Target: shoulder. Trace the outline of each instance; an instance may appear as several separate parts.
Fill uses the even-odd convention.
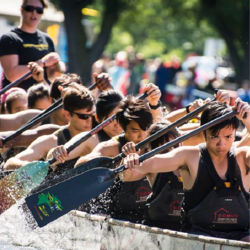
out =
[[[12,31],[11,31],[7,33],[6,33],[0,37],[0,44],[10,43],[11,42],[15,42],[20,40],[20,36],[16,33]]]
[[[37,30],[38,37],[39,36],[45,38],[48,42],[53,43],[52,38],[46,33],[39,30]]]
[[[55,145],[56,147],[57,145],[57,135],[53,133],[53,134],[48,135],[44,135],[37,138],[31,145],[34,144],[32,145],[37,144],[35,145],[39,144],[43,147],[50,147]]]

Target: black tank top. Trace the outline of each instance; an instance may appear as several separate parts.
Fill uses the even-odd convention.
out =
[[[73,169],[75,164],[79,157],[74,159],[73,159],[61,164],[58,164],[56,170],[54,171],[50,169],[49,172],[48,177],[47,175],[46,180],[48,180],[52,179],[56,176],[60,175],[65,172],[71,169]],[[67,142],[71,140],[71,136],[67,126],[63,128],[58,130],[57,133],[57,144],[58,146],[66,144]]]
[[[162,228],[166,229],[177,230],[181,230],[181,204],[184,194],[183,190],[183,186],[181,178],[176,176],[172,171],[168,173],[159,173],[156,178],[154,184],[152,188],[152,193],[148,196],[147,201],[145,208],[145,220],[143,224]]]
[[[226,182],[229,183],[230,188],[225,188],[225,181],[220,178],[216,171],[210,156],[204,143],[199,145],[200,153],[200,158],[196,180],[191,190],[184,190],[185,196],[183,203],[183,221],[184,231],[188,230],[191,226],[193,224],[203,227],[210,228],[214,230],[229,230],[231,224],[215,222],[215,219],[209,219],[208,213],[212,211],[213,216],[225,216],[219,213],[227,213],[227,207],[230,208],[232,199],[233,201],[241,203],[243,208],[235,208],[233,212],[235,214],[243,213],[247,215],[249,212],[246,207],[249,200],[249,195],[244,188],[239,167],[237,163],[234,148],[231,148],[228,154],[228,169],[226,175]],[[216,206],[224,206],[225,198],[221,199],[221,201],[215,199],[219,197],[225,197],[230,195],[224,208],[216,210]],[[235,219],[233,229],[237,230],[237,226],[239,224],[238,228],[241,228],[242,221],[235,222]],[[200,207],[202,207],[203,215],[198,215],[201,210]],[[204,216],[204,212],[207,208],[208,210],[205,217]],[[216,201],[219,204],[210,204]],[[232,213],[226,215],[231,217]],[[217,190],[214,191],[215,186]]]
[[[113,218],[124,220],[128,220],[132,222],[140,222],[145,219],[144,213],[146,201],[147,196],[152,192],[151,188],[146,178],[138,181],[130,182],[125,182],[121,181],[118,176],[110,190],[112,200],[110,204],[110,211]],[[119,142],[119,152],[121,152],[122,148],[127,142],[124,135],[122,135],[116,138]]]

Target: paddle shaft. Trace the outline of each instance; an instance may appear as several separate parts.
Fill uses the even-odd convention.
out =
[[[2,143],[4,144],[21,134],[25,131],[37,124],[46,118],[59,109],[63,107],[62,100],[62,98],[59,99],[49,107],[41,113],[33,118],[24,125],[19,128],[19,129],[9,136],[3,139],[2,138]],[[96,83],[89,87],[89,90],[93,90],[96,86]]]
[[[162,136],[173,129],[182,125],[186,122],[194,117],[204,110],[207,106],[211,104],[211,102],[216,101],[216,98],[214,98],[214,99],[206,103],[202,106],[194,110],[193,112],[189,113],[180,119],[171,124],[165,128],[164,128],[161,130],[150,136],[136,145],[135,148],[137,152],[139,149],[144,147],[151,142]],[[124,153],[120,153],[120,154],[113,158],[112,162],[115,164],[115,163],[119,161],[126,156]]]
[[[22,82],[25,78],[29,77],[32,73],[32,71],[30,71],[28,72],[16,80],[9,84],[0,91],[0,96],[5,93],[5,92],[11,88],[16,86]]]
[[[237,114],[237,112],[238,111],[234,110],[216,119],[209,122],[194,130],[189,133],[188,133],[169,142],[139,157],[139,162],[142,162],[148,159],[157,154],[158,154],[167,149],[173,147],[173,146],[182,142],[193,136],[198,134],[222,122],[231,118]],[[114,175],[115,174],[119,173],[125,170],[125,165],[123,165],[112,171]]]
[[[41,113],[36,116],[29,121],[28,122],[27,124],[32,122],[40,117],[41,117],[46,113],[53,109],[58,105],[60,105],[62,102],[62,98],[60,98],[57,100],[50,106]],[[96,88],[96,83],[93,84],[88,88],[90,91]],[[26,124],[22,126],[23,128]],[[61,105],[60,107],[62,107]]]
[[[90,138],[92,135],[96,134],[105,127],[114,121],[116,117],[116,114],[113,115],[98,125],[87,134],[78,140],[68,147],[66,149],[68,154],[70,152],[83,142]],[[52,164],[57,161],[56,160],[54,157],[48,160],[49,164]],[[138,98],[142,100],[145,99],[147,96],[147,94],[145,93]]]

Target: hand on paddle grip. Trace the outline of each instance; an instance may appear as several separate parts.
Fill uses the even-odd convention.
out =
[[[235,101],[235,105],[234,109],[236,109],[238,114],[236,116],[239,120],[243,121],[248,117],[249,119],[250,115],[250,106],[247,102],[243,102],[240,98],[237,98]]]
[[[32,77],[38,82],[42,82],[44,79],[44,69],[35,62],[30,62],[28,63],[28,67],[32,72]]]
[[[57,161],[59,163],[64,163],[68,158],[69,157],[66,149],[64,145],[59,145],[61,146],[58,146],[53,149],[52,150],[51,152],[53,156]]]

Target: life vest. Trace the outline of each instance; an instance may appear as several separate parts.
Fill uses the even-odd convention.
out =
[[[229,151],[228,158],[228,162],[227,181],[222,180],[217,173],[210,156],[206,148],[201,148],[202,167],[206,169],[209,174],[209,179],[212,179],[213,188],[208,192],[206,196],[199,204],[188,211],[187,216],[189,222],[192,226],[219,231],[227,232],[232,231],[245,231],[249,230],[250,211],[248,207],[249,195],[245,190],[242,181],[240,169],[236,161],[235,153],[233,148]],[[200,177],[199,171],[196,178]]]
[[[181,226],[181,204],[184,194],[183,190],[183,186],[181,177],[177,177],[172,171],[168,173],[159,173],[156,178],[152,188],[152,192],[147,199],[147,202],[145,208],[145,220],[144,224],[151,226],[155,226],[157,227],[175,230],[180,230]]]

